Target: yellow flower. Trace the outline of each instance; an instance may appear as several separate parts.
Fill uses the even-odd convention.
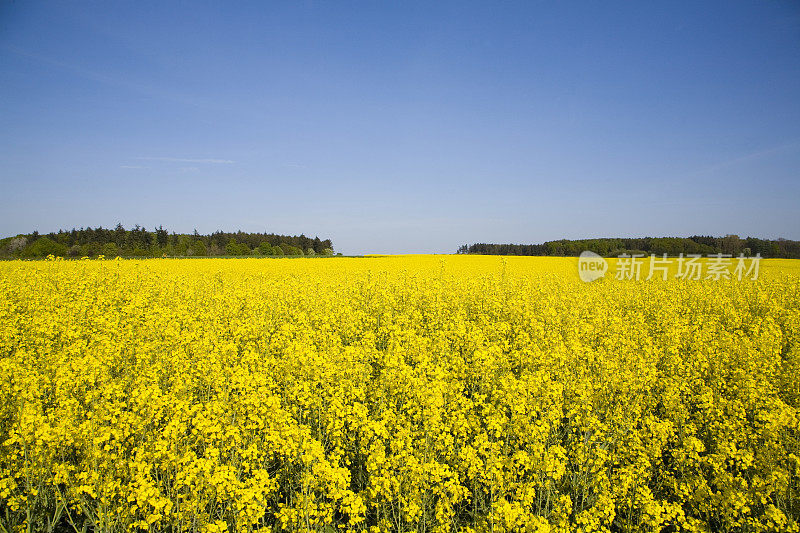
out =
[[[489,532],[715,530],[798,531],[800,457],[800,261],[765,260],[758,280],[579,281],[574,258],[381,256],[316,260],[245,259],[74,261],[0,262],[0,507],[0,527],[45,523],[54,516],[69,517],[77,529],[236,532],[271,530]]]

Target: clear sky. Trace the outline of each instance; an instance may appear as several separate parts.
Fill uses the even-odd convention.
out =
[[[742,2],[536,2],[518,2],[95,2],[0,2],[0,236],[84,226],[162,226],[180,232],[226,230],[265,231],[332,238],[337,251],[348,253],[453,252],[460,244],[475,242],[533,243],[562,238],[715,234],[800,239],[800,2],[785,0]]]

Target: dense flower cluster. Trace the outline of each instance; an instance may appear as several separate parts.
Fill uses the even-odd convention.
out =
[[[412,256],[313,260],[226,259],[111,261],[8,262],[0,264],[0,526],[7,531],[46,530],[247,532],[257,530],[370,531],[797,531],[800,518],[800,266],[792,260],[766,260],[759,280],[578,281],[576,259]]]

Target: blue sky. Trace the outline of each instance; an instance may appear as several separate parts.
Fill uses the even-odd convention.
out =
[[[453,252],[462,242],[534,242],[563,238],[736,233],[745,236],[800,238],[800,3],[778,0],[766,2],[250,2],[0,2],[0,231],[2,235],[85,226],[162,226],[181,232],[238,229],[331,237],[337,250],[347,253]]]

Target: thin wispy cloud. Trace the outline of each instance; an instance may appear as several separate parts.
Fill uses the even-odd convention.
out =
[[[207,100],[191,95],[179,93],[168,89],[148,84],[131,81],[129,77],[110,74],[91,69],[69,62],[47,56],[15,46],[0,43],[0,49],[45,65],[62,70],[95,82],[122,89],[150,97],[162,99],[189,106],[207,108],[214,108],[219,107],[210,104]]]
[[[794,140],[774,146],[752,152],[702,168],[690,174],[690,176],[714,172],[739,165],[745,163],[762,159],[774,155],[795,150],[800,148],[800,139],[794,139]]]
[[[236,161],[226,159],[206,158],[187,158],[165,157],[136,157],[137,160],[157,161],[183,163],[204,164],[232,164]]]
[[[147,169],[150,168],[146,166],[134,165],[120,165],[120,167],[118,168],[125,169]]]

